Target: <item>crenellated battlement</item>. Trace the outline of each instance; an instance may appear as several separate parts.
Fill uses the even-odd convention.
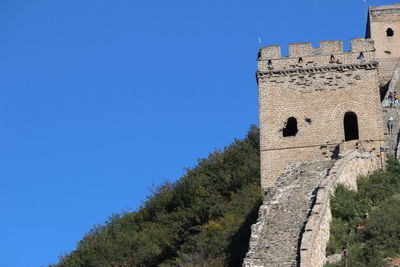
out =
[[[393,20],[393,16],[399,16],[400,14],[400,5],[398,2],[397,4],[381,6],[370,6],[369,9],[369,19],[372,21],[386,20],[389,19],[385,16],[389,16],[391,20],[392,18]]]
[[[319,47],[313,47],[311,42],[301,43],[293,43],[288,45],[289,52],[289,56],[281,56],[281,47],[277,45],[268,46],[264,47],[259,50],[258,65],[259,72],[305,68],[312,68],[325,66],[342,65],[349,65],[376,61],[375,60],[375,53],[374,42],[370,39],[357,38],[351,40],[351,51],[344,51],[343,46],[343,41],[322,41],[319,43]]]
[[[289,51],[289,57],[281,57],[281,47],[278,45],[274,45],[262,47],[259,52],[259,60],[266,60],[283,58],[315,56],[336,54],[340,53],[359,52],[369,52],[374,51],[374,42],[370,39],[356,38],[351,40],[351,51],[344,51],[343,46],[343,41],[339,40],[333,41],[323,41],[319,42],[319,47],[314,48],[311,42],[297,43],[292,43],[288,45]]]
[[[346,112],[350,111],[356,114],[359,119],[358,124],[359,132],[365,135],[356,138],[360,140],[382,140],[381,113],[376,111],[380,109],[380,101],[377,76],[379,63],[376,58],[374,42],[370,39],[357,38],[351,40],[351,51],[344,51],[343,41],[323,41],[319,43],[319,47],[313,47],[311,43],[293,43],[288,46],[289,56],[282,56],[281,47],[276,45],[264,47],[260,49],[256,76],[259,89],[260,113],[260,127],[262,135],[260,146],[262,158],[262,185],[264,189],[274,185],[277,176],[289,162],[300,160],[312,160],[321,159],[331,152],[325,152],[326,144],[338,144],[347,138],[343,135],[345,127],[343,123]],[[287,129],[291,123],[296,124],[289,134]]]
[[[374,40],[374,44],[376,51],[376,57],[379,62],[378,77],[380,86],[383,86],[389,82],[396,68],[400,66],[400,45],[399,47],[400,39],[400,3],[397,4],[373,7],[375,6],[370,6],[368,12],[368,19],[366,33],[366,38],[370,38]]]

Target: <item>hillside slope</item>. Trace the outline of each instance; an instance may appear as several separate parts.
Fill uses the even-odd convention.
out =
[[[200,159],[197,166],[188,170],[185,175],[173,183],[167,182],[157,187],[155,191],[138,211],[110,216],[106,224],[96,226],[79,242],[76,250],[71,253],[60,258],[60,263],[51,266],[147,266],[240,266],[247,250],[250,236],[250,226],[257,220],[257,212],[261,202],[259,154],[259,132],[257,127],[251,126],[246,137],[242,140],[236,140],[222,151],[216,151],[204,159]]]
[[[335,193],[335,197],[331,201],[331,205],[333,218],[331,224],[331,235],[327,250],[327,255],[338,254],[342,254],[345,249],[348,255],[347,260],[348,266],[361,267],[385,266],[385,262],[389,262],[389,258],[396,258],[400,257],[400,164],[395,158],[390,158],[387,163],[387,167],[386,171],[378,171],[366,177],[361,177],[358,181],[358,191],[352,191],[343,186],[338,186]],[[340,266],[344,266],[344,258],[340,262],[333,264],[327,264],[326,267]]]
[[[194,266],[240,266],[248,249],[251,225],[256,222],[258,209],[261,203],[259,165],[259,132],[257,127],[252,126],[243,140],[236,140],[222,151],[216,151],[204,159],[200,159],[196,167],[188,170],[185,175],[173,183],[167,182],[159,186],[138,211],[112,215],[104,225],[97,225],[79,242],[76,250],[60,258],[60,262],[51,266],[55,267],[74,266],[91,266],[95,267],[108,266]],[[390,158],[386,172],[379,171],[358,180],[358,192],[351,191],[342,186],[338,187],[331,203],[333,217],[330,242],[327,249],[327,254],[341,253],[347,248],[349,266],[383,266],[386,258],[400,256],[400,163],[396,160]],[[328,264],[325,266],[343,266],[343,261],[336,264]]]

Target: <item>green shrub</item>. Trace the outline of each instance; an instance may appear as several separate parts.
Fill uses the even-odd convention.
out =
[[[349,266],[384,266],[383,258],[388,257],[395,257],[400,255],[400,167],[398,160],[389,157],[386,171],[377,171],[366,177],[359,178],[358,183],[358,191],[352,191],[341,185],[337,187],[334,197],[331,200],[331,205],[333,218],[331,224],[331,234],[327,250],[327,255],[341,252],[345,249],[348,249],[348,258]]]
[[[96,226],[80,241],[76,250],[71,253],[60,258],[60,262],[56,266],[160,266],[164,267],[171,266],[240,266],[248,245],[250,234],[250,225],[255,222],[261,197],[260,182],[259,145],[259,132],[257,127],[252,126],[244,140],[236,140],[222,151],[216,151],[204,159],[200,159],[196,167],[187,170],[185,175],[175,182],[167,182],[154,188],[153,193],[138,211],[111,216],[105,225]]]
[[[339,253],[342,253],[344,249],[345,249],[348,242],[348,237],[350,232],[350,228],[347,222],[346,222],[341,218],[339,218],[333,217],[331,224],[331,230],[330,228],[331,235],[327,248],[327,256]]]

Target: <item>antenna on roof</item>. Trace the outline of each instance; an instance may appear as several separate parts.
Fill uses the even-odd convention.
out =
[[[259,48],[261,48],[262,44],[261,43],[261,37],[259,34],[258,40],[259,44]]]

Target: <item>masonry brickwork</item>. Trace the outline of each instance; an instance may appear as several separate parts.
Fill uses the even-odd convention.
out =
[[[390,79],[395,68],[399,66],[400,54],[400,4],[393,5],[389,5],[373,7],[370,7],[368,13],[368,21],[367,25],[366,38],[369,38],[375,41],[376,56],[378,61],[380,62],[379,69],[379,78],[380,84],[386,84]]]
[[[310,162],[298,162],[290,163],[279,177],[275,187],[265,193],[263,204],[260,208],[257,223],[252,226],[252,233],[249,246],[249,250],[243,263],[242,267],[293,267],[297,266],[306,267],[320,267],[326,262],[325,251],[329,238],[331,217],[330,198],[337,184],[344,184],[353,190],[357,188],[356,182],[359,175],[364,175],[383,166],[381,160],[373,150],[360,149],[350,150],[340,154],[339,159]]]
[[[325,250],[329,240],[330,232],[330,223],[332,218],[330,204],[330,198],[338,184],[343,184],[353,190],[357,190],[357,178],[361,175],[366,175],[371,172],[382,167],[381,159],[372,151],[367,151],[360,149],[345,152],[340,159],[336,161],[333,167],[329,170],[329,174],[323,178],[318,186],[314,191],[315,197],[314,199],[315,203],[309,212],[310,215],[305,223],[304,231],[301,236],[301,241],[299,245],[298,266],[305,267],[313,267],[322,266],[326,263]]]
[[[390,125],[385,125],[384,129],[384,133],[387,145],[387,149],[389,153],[394,154],[398,158],[400,158],[399,148],[400,132],[400,109],[396,108],[391,108],[388,100],[388,94],[396,92],[400,92],[400,68],[397,68],[394,72],[392,78],[389,83],[387,87],[388,89],[385,96],[384,100],[382,101],[383,113],[383,121],[388,123],[390,116],[393,120],[391,130],[388,126]]]
[[[308,163],[291,163],[285,170],[279,178],[277,184],[264,198],[263,204],[260,208],[259,215],[257,223],[252,226],[252,233],[248,252],[244,261],[243,267],[258,267],[269,266],[273,267],[284,266],[296,266],[299,261],[299,236],[309,215],[309,211],[313,203],[313,192],[320,182],[327,174],[333,163],[333,160],[325,160],[323,161]]]
[[[325,262],[325,250],[329,237],[331,214],[329,203],[330,197],[338,183],[342,183],[355,190],[357,176],[384,167],[386,153],[393,153],[399,157],[400,123],[400,112],[396,109],[390,108],[385,100],[390,92],[400,91],[400,3],[391,6],[369,7],[366,39],[359,38],[351,40],[351,51],[344,51],[342,41],[322,41],[316,49],[309,43],[301,43],[289,44],[289,55],[283,58],[280,46],[274,45],[261,48],[258,54],[257,82],[259,89],[260,146],[261,164],[261,183],[264,194],[264,202],[260,209],[258,221],[252,228],[250,247],[243,264],[244,267],[285,266],[322,266]],[[387,121],[390,116],[396,125],[389,132]]]
[[[317,49],[310,43],[301,43],[289,44],[289,56],[283,58],[280,46],[276,45],[264,47],[259,50],[258,61],[257,81],[259,88],[259,111],[261,142],[261,181],[263,190],[273,186],[278,176],[289,162],[300,161],[314,161],[328,159],[333,156],[338,145],[348,140],[357,139],[359,145],[374,149],[376,153],[387,144],[388,136],[385,121],[390,114],[382,116],[381,101],[387,92],[387,85],[390,81],[395,70],[400,68],[400,4],[369,7],[366,39],[359,38],[351,40],[351,51],[343,51],[343,41],[322,41]],[[355,127],[358,133],[355,138],[347,138],[345,120],[346,115],[355,115]],[[294,130],[287,135],[288,127],[294,124]]]
[[[383,144],[383,132],[382,111],[378,86],[378,64],[376,60],[373,41],[366,39],[353,39],[351,43],[352,47],[351,51],[343,51],[343,45],[341,41],[331,41],[321,42],[319,48],[312,48],[311,43],[289,44],[289,57],[280,57],[280,46],[271,46],[260,49],[257,76],[259,88],[259,92],[261,143],[261,181],[263,189],[274,186],[276,179],[290,161],[312,161],[329,159],[338,145],[345,141],[345,130],[344,120],[345,114],[352,113],[356,115],[359,142],[374,149],[378,152]],[[290,118],[296,122],[297,132],[286,137],[284,131],[288,126]]]

